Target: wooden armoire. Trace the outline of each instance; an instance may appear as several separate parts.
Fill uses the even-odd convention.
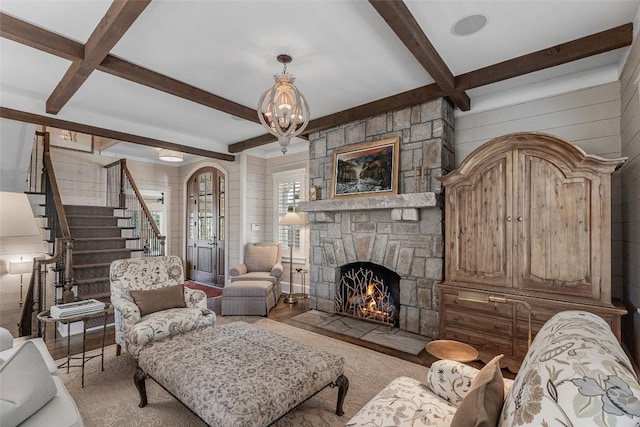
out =
[[[440,338],[462,341],[472,345],[478,350],[480,359],[486,362],[497,354],[504,353],[503,365],[516,372],[527,351],[528,311],[525,304],[470,301],[459,296],[461,291],[523,301],[530,305],[533,335],[555,313],[567,310],[586,310],[602,316],[610,325],[620,341],[621,316],[627,312],[611,303],[611,173],[623,163],[625,159],[606,159],[587,154],[571,143],[550,135],[538,133],[515,133],[496,138],[484,144],[468,156],[457,169],[440,178],[445,188],[445,280],[438,287],[440,302]]]

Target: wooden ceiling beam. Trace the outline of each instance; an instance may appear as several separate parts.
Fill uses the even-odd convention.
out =
[[[156,139],[136,135],[83,124],[17,110],[4,107],[0,107],[0,118],[3,118],[28,123],[45,126],[49,126],[92,135],[116,140],[129,142],[152,147],[168,149],[181,152],[200,156],[233,162],[236,159],[234,155],[206,150]]]
[[[456,77],[456,90],[463,91],[515,77],[543,69],[613,50],[630,45],[633,40],[632,23],[621,26],[513,59],[505,62],[473,71]],[[310,121],[304,133],[309,133],[378,114],[382,112],[405,107],[447,95],[437,84],[433,84],[356,107]],[[229,152],[233,153],[273,142],[275,138],[269,134],[265,134],[229,145]],[[412,97],[405,95],[411,93],[424,95]],[[366,114],[367,107],[371,109],[370,114]],[[363,110],[366,115],[362,116]]]
[[[158,90],[198,104],[203,105],[234,116],[239,117],[251,122],[260,124],[256,110],[208,92],[194,86],[179,81],[131,63],[111,55],[108,55],[105,59],[98,67],[100,71]]]
[[[259,124],[259,121],[256,110],[210,93],[198,88],[128,62],[112,55],[107,55],[103,61],[98,65],[97,69],[103,72],[191,101],[244,119]],[[79,61],[83,59],[85,45],[0,12],[0,36],[48,53],[73,61]]]
[[[312,120],[308,124],[304,132],[306,134],[330,128],[345,123],[363,119],[386,112],[403,108],[445,96],[445,92],[436,84],[432,84],[394,95],[345,110]],[[236,153],[270,143],[277,139],[271,134],[265,134],[229,145],[229,153]]]
[[[114,1],[84,46],[84,52],[82,60],[74,60],[71,65],[46,102],[46,113],[57,114],[88,78],[96,68],[105,58],[116,44],[149,4],[151,0],[124,0],[122,1]]]
[[[3,12],[0,12],[0,36],[13,41],[45,52],[71,61],[82,59],[84,54],[84,46],[80,43],[13,17]]]
[[[468,111],[470,107],[470,100],[467,94],[457,89],[455,85],[455,79],[452,73],[430,41],[403,1],[393,0],[369,0],[369,2],[432,78],[462,111]]]
[[[614,28],[522,56],[460,75],[455,78],[457,90],[463,91],[498,82],[548,68],[606,52],[631,45],[633,41],[633,24],[629,23]]]

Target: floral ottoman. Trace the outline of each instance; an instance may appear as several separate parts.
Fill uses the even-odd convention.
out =
[[[339,387],[335,414],[343,415],[342,405],[348,388],[348,381],[344,374],[344,360],[340,357],[314,348],[244,322],[235,322],[178,335],[170,339],[157,342],[140,352],[138,362],[139,366],[134,378],[141,398],[140,407],[147,406],[145,378],[152,378],[208,424],[214,426],[267,426],[327,386]]]

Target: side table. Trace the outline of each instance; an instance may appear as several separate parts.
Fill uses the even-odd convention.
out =
[[[63,318],[54,318],[50,316],[50,310],[48,310],[38,313],[37,318],[42,322],[55,324],[60,323],[67,324],[67,354],[66,361],[59,365],[58,368],[67,368],[67,374],[71,367],[81,367],[81,386],[84,387],[84,380],[85,366],[86,362],[96,357],[101,357],[101,370],[104,371],[104,347],[106,332],[107,321],[108,315],[112,308],[112,304],[105,302],[105,308],[101,310]],[[90,356],[86,356],[86,340],[87,320],[99,317],[104,316],[101,349],[101,353]],[[71,323],[83,320],[83,331],[82,352],[82,356],[71,356],[70,351]],[[80,364],[72,364],[72,360],[81,360]]]
[[[306,275],[308,272],[307,270],[300,268],[296,268],[296,272],[300,274],[301,278],[301,281],[302,293],[294,294],[296,297],[305,299],[309,298],[309,296],[306,292]]]

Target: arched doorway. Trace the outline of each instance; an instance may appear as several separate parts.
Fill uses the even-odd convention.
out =
[[[225,233],[225,176],[221,171],[213,167],[206,167],[196,171],[189,179],[187,183],[187,228],[186,233],[187,277],[193,280],[224,285],[225,267],[224,263]]]

